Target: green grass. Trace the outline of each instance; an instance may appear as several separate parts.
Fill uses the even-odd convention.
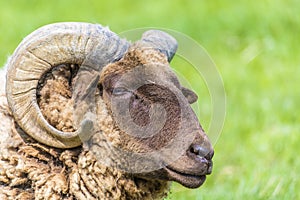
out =
[[[117,32],[140,27],[160,27],[173,29],[191,36],[207,50],[218,67],[223,79],[227,95],[227,112],[226,121],[221,135],[215,146],[214,168],[213,173],[201,188],[194,190],[189,190],[177,184],[173,186],[170,199],[252,199],[300,199],[299,189],[300,185],[300,160],[298,154],[300,150],[300,109],[299,105],[300,99],[299,81],[300,75],[300,27],[299,2],[295,0],[230,1],[226,0],[206,1],[202,0],[188,1],[178,0],[168,1],[164,0],[160,1],[110,1],[102,2],[94,0],[84,1],[75,0],[69,1],[38,1],[31,0],[17,1],[13,0],[0,2],[0,63],[4,64],[8,55],[12,53],[22,38],[41,25],[59,21],[83,21],[99,23],[110,26],[113,31]],[[199,95],[200,108],[203,113],[202,122],[207,130],[210,113],[210,98],[204,84],[198,84],[197,91]],[[186,71],[185,77],[193,77],[193,73]],[[174,65],[184,65],[183,61],[175,61]]]

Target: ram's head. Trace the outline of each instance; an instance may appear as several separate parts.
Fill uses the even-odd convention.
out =
[[[92,151],[102,164],[117,168],[141,178],[177,181],[183,185],[192,188],[199,187],[204,182],[206,175],[211,173],[213,149],[197,118],[189,104],[194,103],[197,99],[196,94],[190,90],[181,86],[176,76],[172,71],[169,64],[177,48],[176,40],[164,32],[158,31],[147,31],[140,41],[130,44],[102,26],[83,23],[59,23],[43,27],[34,32],[24,39],[11,58],[8,64],[7,83],[7,92],[8,102],[16,120],[24,131],[40,143],[57,148],[73,148],[83,145],[86,150]]]

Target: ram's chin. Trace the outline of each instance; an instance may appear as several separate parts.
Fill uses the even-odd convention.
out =
[[[197,188],[201,186],[205,181],[206,179],[206,175],[197,175],[187,174],[173,170],[173,169],[166,167],[165,169],[167,172],[170,180],[173,181],[177,182],[184,186],[188,188]]]

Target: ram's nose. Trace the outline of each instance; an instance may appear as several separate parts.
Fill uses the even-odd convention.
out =
[[[201,162],[201,166],[206,166],[204,172],[205,170],[205,174],[211,174],[212,172],[213,165],[212,158],[214,154],[214,150],[210,146],[205,146],[198,144],[192,144],[189,149],[188,155],[196,160],[200,164]]]
[[[206,158],[207,160],[211,160],[214,154],[214,150],[212,148],[208,147],[202,146],[199,144],[192,144],[189,149],[189,150],[191,154],[195,154],[197,156]]]

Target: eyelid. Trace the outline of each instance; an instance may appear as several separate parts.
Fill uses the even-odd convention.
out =
[[[116,87],[112,89],[112,94],[116,96],[119,96],[124,95],[129,93],[133,93],[131,91],[124,87]]]

